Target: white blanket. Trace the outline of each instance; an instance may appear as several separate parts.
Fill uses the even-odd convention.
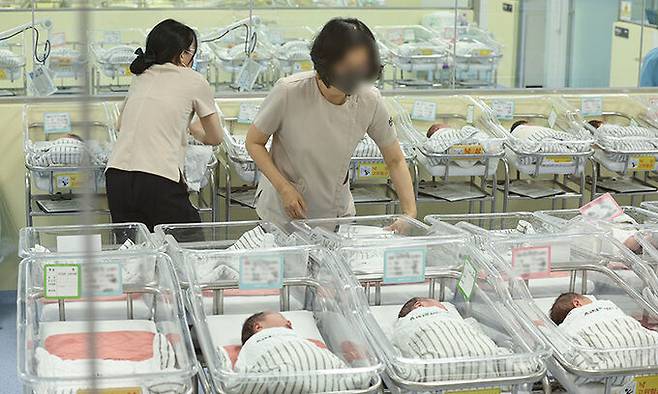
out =
[[[423,307],[415,309],[403,318],[398,319],[395,326],[392,341],[403,357],[428,361],[435,360],[471,357],[503,356],[513,354],[510,350],[498,346],[490,338],[485,335],[477,325],[464,320],[452,305],[445,303],[446,310],[436,307]],[[421,368],[407,369],[407,378],[417,381],[439,381],[497,377],[498,376],[508,376],[530,370],[532,366],[510,365],[504,360],[494,360],[490,361],[471,361],[436,364],[428,363]]]
[[[634,125],[628,126],[623,126],[612,124],[604,124],[596,130],[597,142],[602,146],[610,150],[627,151],[653,151],[658,149],[658,133],[654,130]],[[620,161],[626,160],[626,155],[622,154],[612,154],[608,156],[613,160]]]
[[[188,188],[193,191],[197,192],[207,184],[208,180],[206,176],[207,168],[208,165],[212,160],[214,153],[211,146],[201,145],[188,145],[185,158],[185,178]]]
[[[579,136],[569,133],[549,128],[531,125],[521,125],[515,129],[512,133],[514,137],[518,138],[517,149],[525,153],[562,153],[567,154],[585,151],[589,145],[583,142],[586,136]],[[532,157],[525,157],[521,159],[522,164],[526,165],[533,164]]]
[[[240,392],[259,393],[300,393],[323,392],[343,392],[349,390],[368,388],[369,380],[363,376],[346,373],[333,375],[327,374],[313,374],[313,371],[344,369],[350,368],[347,364],[327,349],[321,348],[315,344],[301,337],[293,330],[285,328],[269,328],[261,331],[253,335],[244,345],[241,350],[236,363],[236,370],[246,373],[281,374],[283,379],[279,381],[246,384],[240,387]],[[312,374],[286,378],[286,374],[298,374],[306,370]]]
[[[578,345],[595,350],[610,351],[604,352],[578,353],[574,355],[573,363],[580,368],[601,370],[626,368],[658,365],[658,332],[644,328],[638,321],[627,315],[611,301],[603,300],[597,300],[585,306],[573,309],[567,316],[559,328]],[[615,380],[615,384],[622,384],[625,378],[621,377]],[[588,382],[593,380],[581,378],[579,382]]]

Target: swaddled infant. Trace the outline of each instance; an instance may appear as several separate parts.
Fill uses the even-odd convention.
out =
[[[340,369],[350,368],[347,364],[328,349],[320,342],[303,338],[293,327],[291,322],[280,313],[268,311],[264,311],[251,316],[244,322],[241,336],[242,346],[234,368],[240,372],[251,373],[267,373],[298,374],[305,371]],[[334,376],[326,374],[321,376],[307,375],[300,375],[285,382],[270,384],[286,386],[285,393],[300,393],[334,391],[338,392],[367,387],[369,380],[362,375],[340,375]],[[262,387],[245,387],[243,392],[261,392]],[[274,389],[270,392],[280,392]]]
[[[463,319],[454,307],[429,298],[415,297],[406,302],[400,311],[392,335],[392,342],[404,358],[431,360],[461,357],[475,357],[498,356],[511,354],[510,350],[497,346],[476,324]],[[457,365],[453,363],[439,364],[429,364],[416,371],[410,371],[408,378],[420,381],[430,381],[460,379],[469,379],[477,377],[492,377],[506,374],[506,370],[522,370],[518,366],[509,368],[499,361],[480,361]]]
[[[578,367],[601,369],[614,369],[644,366],[653,366],[658,365],[658,332],[645,328],[635,319],[625,313],[611,301],[605,300],[593,300],[583,295],[576,293],[564,293],[557,298],[550,311],[550,318],[559,328],[577,344],[584,347],[603,350],[616,350],[603,354],[598,352],[589,360],[578,354],[573,362]],[[643,348],[647,349],[641,350],[624,351],[623,348]],[[623,381],[623,377],[614,382],[620,385]]]

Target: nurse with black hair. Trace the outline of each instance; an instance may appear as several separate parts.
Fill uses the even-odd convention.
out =
[[[136,51],[137,57],[130,66],[130,70],[134,75],[120,115],[118,137],[111,154],[106,172],[106,184],[108,203],[113,222],[142,222],[152,231],[156,224],[200,222],[199,213],[189,200],[188,190],[183,174],[188,135],[192,135],[199,142],[210,145],[220,144],[222,140],[221,126],[214,100],[214,91],[202,75],[192,69],[198,43],[194,29],[168,18],[156,25],[147,36],[145,51],[140,48]],[[191,124],[194,115],[200,119]]]
[[[292,219],[354,216],[355,209],[348,181],[349,165],[356,146],[366,133],[375,141],[389,170],[391,180],[399,197],[402,213],[411,217],[417,214],[411,176],[390,116],[379,92],[371,83],[381,75],[381,65],[376,41],[368,26],[356,19],[335,18],[329,21],[314,40],[311,51],[314,71],[300,73],[280,79],[263,103],[247,134],[246,147],[264,177],[259,180],[256,205],[259,218],[283,225]],[[272,137],[271,151],[266,150],[266,143]]]

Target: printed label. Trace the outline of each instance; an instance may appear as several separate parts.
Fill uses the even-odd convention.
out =
[[[46,264],[44,267],[44,297],[47,299],[75,299],[80,298],[81,293],[80,264]]]
[[[423,56],[431,56],[434,52],[432,48],[420,48],[420,54]]]
[[[257,62],[250,58],[248,58],[244,62],[240,71],[237,77],[236,84],[240,91],[248,91],[252,90],[255,83],[262,69],[261,65]]]
[[[448,153],[454,154],[458,154],[475,155],[483,154],[484,150],[483,145],[463,145],[454,145],[448,149]],[[464,160],[469,160],[468,158]]]
[[[58,133],[67,133],[72,131],[72,127],[70,115],[68,112],[48,112],[43,114],[43,130],[45,134]]]
[[[123,294],[122,273],[122,268],[120,263],[95,263],[93,264],[86,264],[82,267],[83,279],[83,290],[85,296],[115,296]]]
[[[582,116],[601,116],[603,111],[603,101],[601,97],[587,97],[581,99],[581,112]]]
[[[550,276],[551,268],[551,248],[550,244],[545,246],[513,248],[512,251],[512,267],[515,273],[520,275],[524,279],[529,279],[540,278]]]
[[[573,158],[569,156],[555,156],[551,157],[548,157],[545,159],[546,161],[561,164],[567,163],[571,163],[573,160]]]
[[[435,102],[421,101],[415,101],[413,105],[411,116],[412,119],[415,120],[433,122],[436,118],[437,106]]]
[[[656,156],[640,156],[638,157],[630,157],[629,163],[630,167],[638,171],[653,171],[656,163]]]
[[[57,249],[57,253],[73,253],[96,252],[102,251],[102,238],[100,234],[84,234],[80,235],[64,235],[56,237]]]
[[[481,57],[486,57],[491,56],[493,52],[492,51],[491,49],[481,49],[478,51],[478,55]]]
[[[283,256],[277,256],[256,254],[256,255],[241,256],[240,259],[239,273],[240,277],[239,282],[239,288],[244,290],[265,289],[279,289],[283,287]]]
[[[104,31],[103,34],[103,43],[110,44],[120,44],[122,40],[122,36],[121,31]]]
[[[387,36],[388,40],[396,44],[400,44],[404,43],[404,34],[402,30],[400,29],[392,29],[388,31]]]
[[[323,233],[323,230],[316,228],[311,231],[310,235],[311,241],[315,244],[325,247],[332,250],[336,250],[341,246],[339,242],[333,239],[328,235]]]
[[[426,248],[406,248],[404,249],[396,249],[384,251],[384,273],[383,284],[389,284],[412,283],[424,282],[425,278],[426,258]]]
[[[374,178],[385,179],[389,178],[389,171],[385,163],[358,163],[358,178]]]
[[[476,280],[477,274],[477,270],[473,266],[470,260],[470,258],[466,257],[464,263],[463,270],[458,283],[458,288],[466,300],[469,300],[472,294]]]
[[[8,71],[7,73],[6,69],[0,68],[0,80],[4,80],[8,79]]]
[[[300,72],[309,71],[313,69],[313,64],[312,62],[307,60],[302,62],[297,62],[293,64],[293,71],[296,72]]]
[[[608,192],[585,205],[579,209],[580,213],[584,216],[595,219],[609,221],[624,213],[623,211],[613,197]]]
[[[501,100],[494,100],[492,103],[492,108],[498,119],[505,120],[512,120],[514,117],[515,109],[515,105],[513,101]]]
[[[28,86],[30,90],[30,93],[36,96],[48,96],[56,92],[57,90],[50,71],[45,67],[41,65],[35,65],[33,71],[27,73],[28,81]]]
[[[622,394],[653,394],[658,393],[658,375],[651,375],[649,376],[636,376],[632,381],[625,385],[622,391]]]
[[[260,108],[260,105],[253,103],[241,103],[240,105],[237,122],[240,124],[252,124]]]
[[[66,41],[65,33],[63,32],[57,32],[51,34],[49,39],[52,47],[57,47],[65,45]]]
[[[411,42],[415,41],[415,31],[412,29],[405,29],[403,34],[405,42]]]
[[[59,173],[55,175],[55,188],[60,191],[64,190],[73,189],[79,189],[86,185],[89,180],[89,176],[85,174],[79,173]]]

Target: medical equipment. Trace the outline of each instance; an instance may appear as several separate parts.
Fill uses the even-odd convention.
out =
[[[411,25],[407,26],[377,26],[373,29],[381,45],[387,48],[388,60],[393,69],[393,78],[392,83],[394,87],[402,86],[413,87],[426,87],[443,86],[449,82],[453,61],[449,50],[450,44],[436,37],[434,33],[420,25]]]
[[[494,263],[503,276],[509,277],[509,289],[516,314],[522,324],[532,329],[549,344],[554,356],[546,363],[550,372],[568,392],[608,394],[619,390],[633,378],[658,373],[658,362],[654,356],[658,346],[640,346],[626,341],[623,333],[619,333],[616,344],[607,348],[585,346],[576,340],[574,332],[566,331],[549,319],[549,311],[557,296],[566,292],[577,292],[593,300],[611,301],[626,315],[635,319],[648,329],[654,330],[658,313],[653,282],[655,278],[646,277],[652,273],[635,255],[602,233],[584,233],[541,234],[509,239],[496,239],[491,245],[491,253],[495,258]],[[532,297],[534,284],[548,278],[561,278],[563,287],[554,289],[550,296]],[[604,247],[613,248],[612,254],[603,253]],[[556,255],[552,254],[556,248],[563,252]],[[580,287],[576,284],[580,273]],[[599,334],[593,333],[593,340]]]
[[[182,296],[168,256],[160,253],[128,250],[87,254],[56,254],[33,256],[21,262],[19,269],[18,294],[18,374],[28,393],[59,393],[82,392],[92,388],[141,392],[191,394],[196,390],[197,363],[182,302]],[[150,262],[150,268],[143,268],[141,280],[125,281],[130,264],[136,260]],[[128,307],[128,314],[121,317],[109,317],[103,312],[106,304],[120,301]],[[69,309],[80,303],[87,305],[80,317],[72,317]],[[93,340],[95,359],[93,363],[85,345]],[[132,305],[137,299],[149,307],[142,310],[133,310]],[[50,305],[60,312],[54,315],[43,313]]]
[[[484,203],[490,201],[492,213],[496,210],[496,192],[488,190],[488,181],[493,185],[497,184],[497,172],[499,161],[504,155],[504,143],[506,139],[489,119],[490,115],[474,100],[467,96],[423,97],[406,97],[385,98],[389,112],[393,117],[398,135],[402,141],[415,147],[417,160],[432,177],[432,181],[419,183],[419,176],[415,174],[416,188],[419,202],[454,201],[469,201],[469,212],[473,211],[473,203],[478,201],[480,213],[484,210]],[[454,179],[457,177],[471,177],[465,182]],[[429,131],[437,128],[433,134],[428,138]],[[437,176],[442,180],[437,183]],[[479,177],[479,182],[474,178]]]
[[[311,42],[315,32],[310,28],[305,26],[295,27],[287,27],[271,25],[262,25],[260,31],[261,37],[271,46],[271,50],[277,62],[281,77],[304,71],[309,71],[313,69],[310,54]]]
[[[557,209],[556,202],[561,199],[563,206],[567,199],[577,199],[582,207],[584,201],[585,183],[584,170],[587,162],[593,153],[591,146],[593,139],[580,120],[577,112],[572,110],[562,99],[544,96],[492,96],[479,99],[486,111],[490,111],[491,119],[497,119],[493,125],[503,134],[507,136],[507,156],[504,162],[513,164],[517,173],[516,179],[506,183],[502,186],[504,197],[504,212],[506,211],[510,200],[549,197],[553,209]],[[521,174],[530,176],[530,180],[521,180]],[[539,176],[547,176],[544,181]],[[576,188],[569,184],[574,183]]]
[[[50,51],[50,42],[48,39],[52,26],[52,22],[47,19],[42,20],[37,20],[17,26],[8,30],[0,32],[0,81],[5,81],[2,86],[3,90],[0,94],[5,95],[14,95],[16,90],[27,92],[26,67],[27,54],[24,48],[29,47],[30,57],[35,66],[37,62],[44,64],[48,59]],[[43,52],[40,56],[38,51],[40,32],[39,28],[46,29],[46,37],[43,48]],[[15,38],[24,34],[28,34],[32,31],[34,43],[31,38],[29,46],[24,44],[24,37]]]
[[[345,273],[340,273],[340,266],[327,252],[305,246],[277,246],[277,235],[286,236],[265,222],[234,222],[202,225],[173,225],[155,227],[159,237],[164,235],[169,248],[179,251],[175,255],[176,265],[187,271],[190,284],[188,291],[192,318],[206,364],[211,383],[216,391],[224,393],[252,392],[254,385],[271,385],[276,388],[291,385],[316,385],[314,392],[326,392],[336,380],[355,378],[359,383],[339,392],[360,393],[378,392],[381,384],[378,374],[382,367],[365,338],[365,333],[355,316],[349,292],[343,292]],[[298,371],[280,370],[269,372],[248,372],[234,369],[229,361],[227,351],[240,346],[240,327],[247,316],[264,310],[282,311],[293,323],[293,328],[306,338],[318,340],[345,363],[343,368]],[[232,278],[226,274],[208,275],[208,264],[216,266],[210,272],[228,271],[216,269],[224,267],[236,267],[238,276]],[[241,242],[241,238],[258,230],[263,243]],[[253,276],[250,270],[252,265],[260,272],[266,274]],[[353,359],[347,352],[347,348],[359,350]],[[207,307],[207,298],[213,299],[211,311]],[[257,267],[264,263],[269,267],[264,271]],[[200,236],[209,241],[197,242]],[[276,277],[269,278],[270,273]]]
[[[84,192],[92,193],[93,207],[89,209],[96,214],[108,214],[107,210],[103,208],[104,201],[103,191],[105,187],[104,171],[114,140],[114,124],[112,120],[110,104],[94,103],[88,105],[88,113],[83,113],[84,108],[76,103],[58,103],[56,104],[26,104],[23,109],[24,146],[26,173],[25,177],[26,221],[30,226],[33,217],[54,214],[46,211],[40,202],[56,200],[72,200],[81,201],[79,193]],[[79,212],[63,212],[59,214],[79,214]]]
[[[658,156],[658,119],[652,119],[650,106],[645,105],[624,94],[602,95],[568,95],[563,97],[572,107],[578,109],[584,126],[591,132],[595,140],[595,152],[593,157],[595,169],[591,175],[592,199],[607,192],[631,195],[631,205],[635,205],[635,199],[639,196],[643,199],[648,195],[657,193],[657,185],[649,180],[649,175],[657,170],[656,160]],[[601,167],[617,174],[603,177]]]
[[[130,65],[137,56],[135,52],[137,48],[144,47],[146,36],[142,30],[136,29],[125,29],[121,30],[97,30],[89,33],[90,48],[94,58],[91,74],[92,80],[90,84],[95,94],[102,90],[106,90],[110,92],[121,91],[125,92],[129,83],[129,77],[133,76],[130,70]]]

